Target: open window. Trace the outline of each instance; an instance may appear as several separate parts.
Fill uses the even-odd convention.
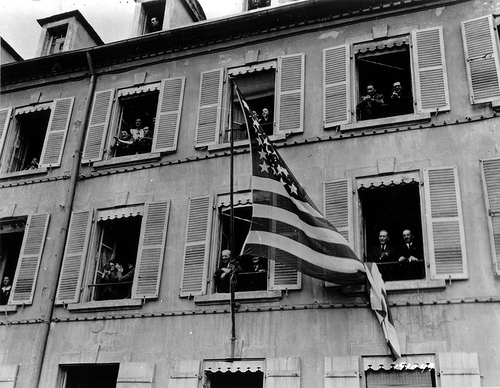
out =
[[[267,7],[271,5],[271,0],[246,0],[247,2],[247,8],[248,10],[252,10],[260,8]]]
[[[401,387],[437,387],[437,380],[434,359],[435,357],[431,355],[427,356],[416,355],[412,356],[403,356],[397,364],[385,357],[363,357],[364,371],[364,376],[366,384],[366,388]]]
[[[66,365],[60,367],[60,388],[92,388],[96,387],[105,388],[115,388],[117,385],[117,381],[120,364],[81,364],[79,365]]]
[[[68,24],[64,24],[50,29],[48,31],[48,37],[49,35],[47,54],[49,55],[58,53],[63,51],[64,45],[66,38],[68,28]]]
[[[163,25],[166,5],[166,0],[161,0],[157,1],[142,2],[141,5],[142,8],[141,13],[141,18],[143,21],[143,34],[145,34],[160,31],[163,29]]]
[[[203,386],[213,388],[227,388],[231,387],[252,388],[264,388],[264,374],[265,362],[262,360],[239,360],[235,361],[204,361],[204,377]]]
[[[18,218],[8,218],[0,219],[0,279],[2,288],[7,287],[0,295],[0,305],[6,305],[9,299],[12,287],[12,284],[21,252],[21,248],[24,236],[27,217],[22,217]]]

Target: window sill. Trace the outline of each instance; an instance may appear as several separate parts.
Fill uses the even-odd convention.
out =
[[[446,287],[446,281],[443,279],[433,280],[429,280],[424,279],[420,280],[416,280],[396,281],[385,282],[386,291],[389,293],[402,292],[413,292],[421,290],[426,291],[443,291]]]
[[[237,292],[235,294],[235,301],[251,303],[249,302],[260,302],[265,301],[267,302],[280,300],[282,296],[282,291],[278,290],[272,291],[259,291]],[[219,294],[203,295],[194,297],[195,304],[200,305],[207,305],[228,304],[230,301],[230,293],[221,293]]]
[[[402,124],[413,124],[430,121],[431,117],[430,113],[420,113],[418,114],[410,114],[370,120],[361,121],[353,123],[340,125],[340,128],[342,132],[350,130],[360,129],[365,128],[369,128],[381,126],[398,126]]]
[[[211,152],[215,152],[223,150],[229,150],[230,148],[230,143],[222,143],[218,144],[212,144],[208,146],[208,151]],[[286,140],[287,135],[283,134],[278,134],[270,136],[269,135],[269,139],[273,142],[277,142]],[[249,147],[249,141],[250,140],[246,139],[245,140],[235,141],[234,143],[234,147],[236,148]]]
[[[40,175],[46,175],[48,171],[48,167],[43,167],[43,168],[14,172],[0,174],[0,180],[7,179],[13,179],[22,177],[26,177]]]
[[[139,154],[127,156],[117,157],[104,161],[95,162],[91,165],[97,170],[102,169],[110,167],[116,167],[135,164],[147,162],[154,162],[160,160],[161,156],[160,153],[146,153],[144,154]]]
[[[1,306],[0,307],[0,312],[9,313],[13,313],[17,311],[17,305],[3,305]]]
[[[143,302],[139,299],[125,299],[123,300],[94,301],[75,304],[68,304],[67,307],[68,311],[73,312],[106,311],[104,310],[119,309],[131,309],[138,308],[142,307]]]

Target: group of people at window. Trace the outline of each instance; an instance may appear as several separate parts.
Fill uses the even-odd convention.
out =
[[[217,269],[214,274],[215,288],[218,293],[226,293],[230,292],[231,281],[233,283],[236,291],[246,291],[265,290],[267,287],[267,271],[268,267],[267,259],[255,256],[253,257],[242,256],[233,260],[231,251],[226,249],[221,252],[221,258]]]
[[[98,273],[99,276],[96,287],[96,300],[109,300],[130,298],[135,271],[134,264],[132,263],[127,263],[126,268],[118,262],[114,261],[110,261],[103,266],[103,271]]]
[[[143,120],[140,118],[136,118],[134,128],[127,128],[123,122],[119,136],[114,136],[115,141],[112,147],[115,152],[115,156],[122,156],[145,153],[151,151],[153,136],[153,130],[155,123],[155,119],[153,116],[152,123],[152,127],[144,126]]]
[[[371,82],[366,85],[366,94],[362,96],[356,107],[357,119],[360,120],[367,120],[413,113],[413,101],[412,92],[403,87],[401,81],[395,81],[392,85],[391,95],[387,96],[377,91],[375,83]]]
[[[417,279],[425,277],[424,270],[424,265],[423,254],[421,245],[415,242],[414,233],[409,229],[402,230],[402,241],[398,244],[392,245],[388,231],[384,229],[381,229],[378,236],[379,243],[373,246],[368,250],[367,257],[367,261],[379,263],[379,268],[384,280],[394,280]]]

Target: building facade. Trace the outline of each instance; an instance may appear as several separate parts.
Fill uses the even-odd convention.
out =
[[[500,279],[500,241],[497,215],[500,202],[499,110],[500,104],[499,3],[474,0],[348,2],[321,0],[242,4],[241,13],[208,21],[196,1],[138,2],[132,39],[84,48],[76,48],[2,65],[0,116],[0,274],[12,283],[10,294],[0,309],[0,386],[11,387],[269,387],[500,386]],[[233,335],[228,293],[219,286],[220,251],[229,248],[230,168],[229,138],[234,136],[234,207],[237,253],[242,246],[252,214],[252,169],[245,123],[231,91],[229,78],[238,85],[294,175],[363,261],[379,261],[403,355],[393,362],[363,285],[338,286],[302,274],[279,262],[264,260],[262,272],[252,272],[251,258],[239,257],[241,268],[236,287],[235,339]],[[387,261],[373,255],[381,229],[386,231],[395,254]],[[417,261],[398,261],[405,230],[413,237]],[[144,25],[160,9],[163,29],[153,33]],[[184,26],[169,22],[169,16],[181,11],[190,17]]]

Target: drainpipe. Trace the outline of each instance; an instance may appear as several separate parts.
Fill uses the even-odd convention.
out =
[[[63,255],[70,222],[78,180],[80,170],[81,158],[85,137],[87,131],[93,97],[97,80],[90,52],[86,51],[86,55],[91,77],[90,78],[83,119],[75,152],[73,158],[70,177],[69,190],[66,197],[64,205],[64,217],[61,228],[59,241],[56,250],[55,259],[57,260],[58,274],[58,280],[61,273]],[[36,366],[34,382],[36,381],[34,388],[41,386],[41,374],[45,358],[55,306],[55,300],[58,281],[49,288],[49,300],[52,304],[50,310],[48,319],[44,320],[42,338],[42,342],[40,346],[39,361]]]

